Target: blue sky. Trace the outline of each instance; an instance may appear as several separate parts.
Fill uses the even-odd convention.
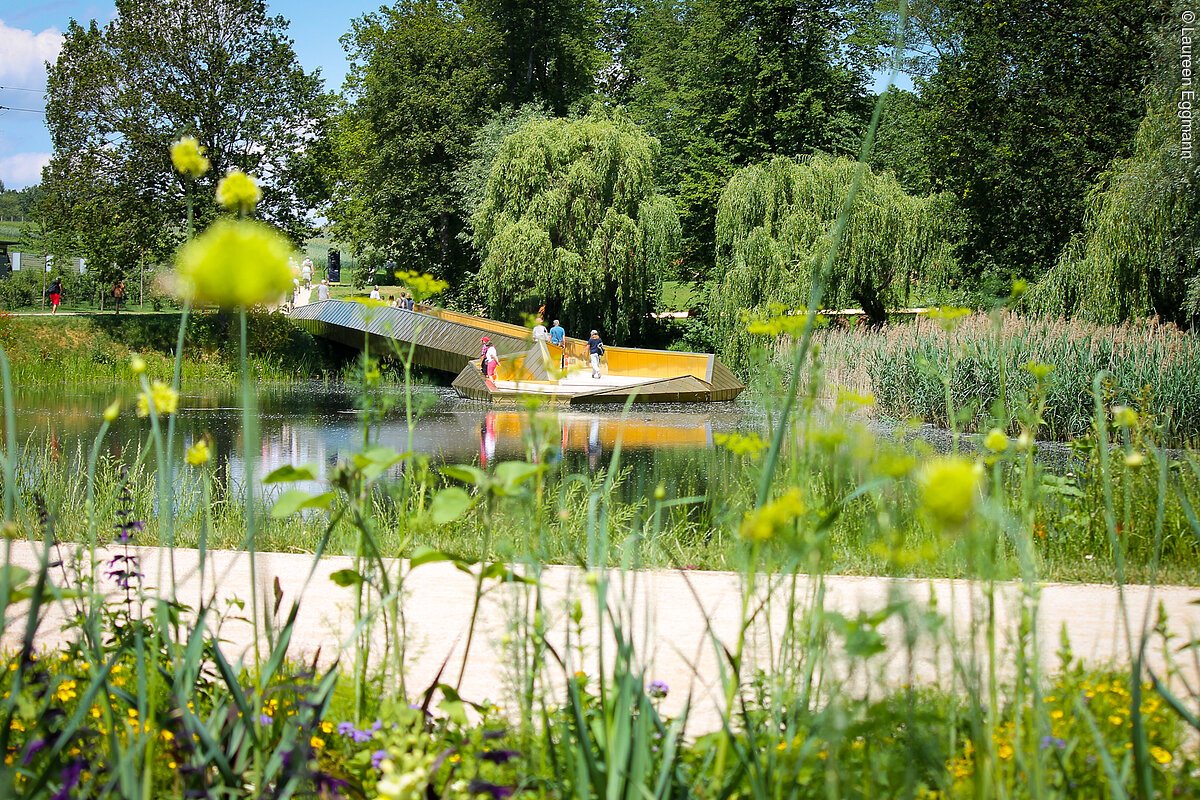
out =
[[[38,111],[44,107],[45,70],[42,62],[54,59],[61,44],[61,34],[71,19],[109,21],[115,13],[114,3],[83,0],[57,0],[50,2],[30,2],[26,0],[6,0],[0,8],[0,84],[0,106]],[[333,2],[314,0],[268,0],[270,14],[279,14],[291,20],[290,30],[298,57],[306,69],[320,68],[328,88],[340,89],[346,68],[344,53],[337,39],[349,29],[352,20],[381,6],[380,0],[340,0]],[[48,159],[52,147],[42,114],[0,109],[0,179],[6,188],[22,188],[39,181],[41,167]]]

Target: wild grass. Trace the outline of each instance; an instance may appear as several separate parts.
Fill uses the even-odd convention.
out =
[[[879,412],[897,419],[915,418],[946,428],[954,422],[961,431],[985,431],[995,425],[1016,430],[1002,410],[1027,403],[1036,380],[1022,365],[1032,362],[1053,365],[1047,384],[1042,436],[1065,441],[1090,434],[1093,422],[1092,377],[1103,372],[1102,394],[1106,405],[1128,405],[1154,420],[1166,442],[1177,444],[1194,443],[1200,435],[1200,340],[1193,334],[1150,322],[1111,326],[1000,313],[993,317],[974,315],[948,331],[929,319],[877,329],[864,328],[825,330],[818,337],[824,361],[832,366],[828,386],[844,385],[875,395]],[[955,420],[947,414],[947,382]]]

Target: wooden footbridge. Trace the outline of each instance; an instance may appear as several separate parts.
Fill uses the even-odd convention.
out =
[[[568,337],[561,347],[533,340],[528,328],[423,305],[412,311],[354,302],[328,300],[294,308],[290,318],[310,333],[355,348],[412,357],[413,363],[456,375],[452,385],[460,396],[486,401],[535,395],[574,404],[626,402],[632,395],[635,402],[670,403],[727,401],[735,399],[745,387],[714,355],[606,346],[601,379],[592,378],[585,340]],[[494,381],[484,378],[480,368],[481,337],[489,336],[501,359]]]

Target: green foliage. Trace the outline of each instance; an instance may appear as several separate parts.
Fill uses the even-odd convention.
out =
[[[706,275],[715,262],[713,223],[720,194],[735,169],[774,155],[790,156],[817,153],[856,154],[869,111],[865,87],[876,56],[869,35],[873,15],[861,13],[856,4],[760,0],[650,0],[639,5],[620,62],[628,84],[626,104],[632,117],[662,142],[661,183],[674,192],[682,219],[685,267],[691,275]]]
[[[180,135],[193,134],[206,149],[213,168],[193,187],[197,221],[201,226],[217,215],[213,189],[228,169],[241,169],[264,182],[258,214],[299,240],[310,226],[301,196],[304,150],[319,135],[326,108],[319,77],[305,72],[297,62],[283,17],[270,17],[262,0],[119,0],[114,18],[105,25],[70,23],[60,55],[49,71],[46,114],[55,152],[45,172],[40,212],[58,233],[69,238],[60,254],[83,255],[104,283],[110,283],[144,258],[152,262],[166,261],[185,234],[187,180],[170,169],[169,147]]]
[[[949,191],[957,197],[971,220],[962,258],[977,274],[993,272],[1006,282],[1017,276],[1036,281],[1047,271],[1083,223],[1083,200],[1094,178],[1115,157],[1127,154],[1145,105],[1139,90],[1151,73],[1153,25],[1166,16],[1163,1],[1131,3],[1121,0],[1072,0],[1055,4],[1052,14],[1040,0],[984,4],[953,0],[936,4],[932,20],[944,30],[936,73],[921,86],[922,138],[935,190]]]
[[[800,160],[779,158],[738,171],[725,189],[717,213],[717,273],[722,277],[713,283],[707,302],[722,354],[736,364],[743,364],[749,345],[743,313],[766,313],[774,304],[793,309],[807,307],[815,272],[827,257],[832,227],[842,209],[854,174],[862,168],[863,178],[822,303],[828,308],[857,303],[874,322],[883,321],[887,308],[903,296],[901,290],[914,275],[928,278],[953,272],[954,263],[947,238],[953,202],[946,196],[914,197],[906,193],[891,174],[878,175],[848,159],[815,158]]]
[[[662,277],[678,251],[679,227],[673,204],[655,190],[653,165],[658,144],[623,114],[595,109],[582,119],[531,121],[505,140],[492,166],[484,198],[473,217],[476,245],[483,258],[479,281],[493,316],[516,321],[545,303],[549,316],[560,318],[571,332],[600,328],[606,338],[635,341],[647,331],[659,297]]]
[[[461,236],[464,223],[463,200],[451,181],[456,170],[467,160],[474,133],[495,101],[494,66],[490,56],[491,38],[489,24],[469,7],[424,0],[396,4],[359,18],[343,40],[351,61],[346,90],[350,100],[338,118],[334,140],[334,160],[330,167],[338,172],[330,213],[335,235],[353,248],[371,274],[353,273],[356,287],[374,281],[373,268],[390,259],[407,269],[430,273],[458,283],[471,266],[472,256]]]
[[[458,4],[464,14],[476,16],[494,32],[488,53],[496,65],[494,75],[500,89],[500,101],[513,106],[534,102],[543,102],[557,114],[565,114],[575,103],[588,98],[603,62],[603,54],[598,45],[601,37],[601,0],[462,0]]]
[[[1053,269],[1029,292],[1029,307],[1046,314],[1077,317],[1098,323],[1113,323],[1152,316],[1190,326],[1200,315],[1200,246],[1195,221],[1200,211],[1200,189],[1194,160],[1181,158],[1178,91],[1161,91],[1138,129],[1131,157],[1115,160],[1088,195],[1084,231],[1064,251]]]

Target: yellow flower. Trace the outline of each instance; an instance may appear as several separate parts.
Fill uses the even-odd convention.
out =
[[[936,307],[925,314],[931,319],[938,323],[940,327],[947,331],[953,330],[958,325],[960,321],[971,313],[970,309],[961,307]]]
[[[993,428],[988,433],[983,442],[985,448],[990,451],[998,454],[1004,452],[1008,447],[1008,439],[1004,432],[998,428]]]
[[[799,489],[793,487],[777,499],[746,515],[742,523],[740,531],[742,537],[750,541],[767,541],[805,512],[805,505]]]
[[[240,170],[232,170],[218,183],[216,194],[217,203],[229,210],[245,214],[251,212],[261,199],[262,193],[254,179]]]
[[[323,721],[320,726],[322,732],[327,735],[333,733],[334,727],[332,723],[328,721]]]
[[[1013,757],[1013,747],[1007,743],[1000,743],[997,749],[997,755],[1002,760],[1007,760]]]
[[[922,506],[927,515],[936,522],[946,526],[957,527],[966,522],[974,510],[979,490],[982,469],[979,465],[961,457],[954,456],[936,459],[922,469],[917,478],[921,491]]]
[[[121,403],[119,399],[116,399],[105,408],[103,414],[103,418],[105,422],[112,423],[118,418],[120,411]]]
[[[1152,758],[1158,763],[1164,765],[1170,763],[1173,759],[1172,754],[1160,746],[1152,746],[1149,751]]]
[[[132,372],[136,375],[140,375],[146,371],[146,363],[140,355],[134,354],[130,360],[130,367]]]
[[[214,223],[200,236],[183,247],[177,255],[177,272],[183,294],[195,302],[213,304],[225,307],[245,307],[277,300],[292,288],[292,279],[288,261],[293,249],[286,238],[265,224],[251,221],[225,219]]]
[[[170,151],[172,163],[178,172],[193,179],[198,178],[205,174],[210,167],[210,161],[204,156],[205,148],[199,144],[195,137],[186,136],[173,144]]]
[[[448,282],[436,278],[432,276],[415,271],[396,271],[395,276],[409,289],[415,300],[419,300],[439,294],[449,288]]]
[[[732,434],[718,433],[714,434],[714,442],[719,446],[723,447],[736,455],[756,458],[768,447],[767,443],[754,432],[748,434],[730,433]]]
[[[174,734],[169,730],[164,729],[160,731],[160,737],[166,742],[170,742],[174,740]]]
[[[323,748],[325,744],[325,740],[315,735],[311,737],[310,742],[311,747],[315,750]]]
[[[148,417],[152,406],[157,415],[169,415],[175,413],[178,409],[179,394],[168,385],[160,381],[154,381],[151,386],[150,391],[139,393],[137,400],[137,415],[141,417]]]
[[[1115,406],[1111,409],[1115,425],[1122,427],[1132,427],[1136,425],[1138,420],[1138,415],[1135,409],[1125,406]]]
[[[76,686],[76,681],[72,680],[66,680],[58,685],[55,694],[60,703],[65,703],[77,697]]]
[[[210,457],[210,452],[207,439],[201,438],[188,448],[185,457],[186,462],[190,465],[198,467],[203,465],[209,461]]]
[[[1146,463],[1146,457],[1143,453],[1136,451],[1132,451],[1125,455],[1124,462],[1127,467],[1135,468],[1142,466]]]
[[[1108,718],[1109,723],[1115,726],[1119,726],[1123,724],[1124,721],[1122,717],[1116,714],[1112,714]]]

